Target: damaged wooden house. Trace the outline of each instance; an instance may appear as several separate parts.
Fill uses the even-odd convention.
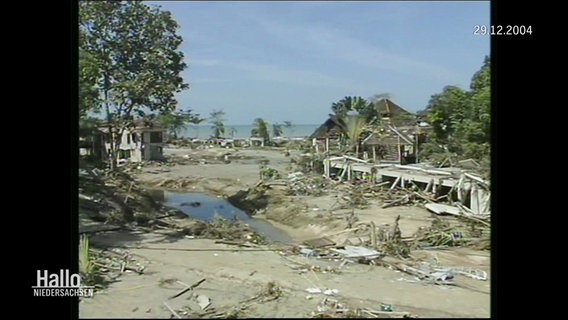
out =
[[[120,143],[118,150],[117,159],[118,163],[150,161],[163,159],[163,148],[165,145],[167,130],[155,123],[146,123],[140,120],[134,122],[134,127],[125,129],[120,139]],[[109,128],[103,125],[101,125],[90,130],[80,138],[80,155],[85,155],[94,157],[102,161],[108,160],[109,155],[112,151],[110,142],[112,137],[109,133]]]
[[[388,98],[383,98],[374,102],[375,115],[372,121],[366,124],[363,129],[359,139],[361,154],[365,160],[372,158],[374,162],[405,164],[417,162],[417,147],[425,141],[426,135],[424,130],[418,126],[415,115],[400,106]],[[341,145],[345,143],[345,127],[340,116],[336,115],[331,115],[310,137],[317,153],[324,150],[328,152],[336,146],[340,149]]]

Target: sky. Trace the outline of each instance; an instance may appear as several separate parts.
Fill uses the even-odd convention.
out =
[[[473,35],[474,25],[490,25],[490,1],[421,1],[417,2],[401,1],[280,1],[145,1],[150,5],[159,5],[162,10],[170,11],[180,26],[178,33],[184,40],[180,48],[189,67],[181,74],[191,88],[177,95],[180,109],[191,109],[206,118],[214,110],[224,110],[227,124],[240,125],[252,124],[255,118],[263,118],[270,123],[319,124],[327,119],[332,104],[347,96],[358,96],[369,98],[376,94],[389,93],[393,101],[412,112],[425,109],[432,95],[440,93],[446,85],[455,85],[467,90],[474,73],[481,68],[485,56],[490,54],[490,37]]]

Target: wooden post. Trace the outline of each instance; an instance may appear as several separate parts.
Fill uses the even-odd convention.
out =
[[[475,214],[479,214],[481,213],[480,208],[480,199],[478,190],[477,185],[476,183],[472,183],[471,187],[470,198],[470,208]]]
[[[348,170],[347,173],[347,180],[350,181],[352,177],[352,169],[351,164],[348,164],[347,168],[345,169]]]
[[[434,182],[434,179],[431,179],[428,183],[424,191],[426,192],[430,192],[429,191],[432,186]]]
[[[375,225],[373,221],[370,222],[371,226],[371,240],[372,248],[375,249],[377,248],[377,241],[376,230]]]
[[[415,131],[415,146],[414,150],[415,156],[415,163],[419,163],[418,150],[419,139],[418,138],[418,126],[416,126]]]
[[[377,146],[373,145],[372,150],[373,162],[376,162],[376,147]]]
[[[402,153],[400,140],[400,136],[397,135],[398,152],[398,163],[401,164],[402,162]]]
[[[329,138],[326,137],[325,144],[325,150],[326,154],[329,153]]]

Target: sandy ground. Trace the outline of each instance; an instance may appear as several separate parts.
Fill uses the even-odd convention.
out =
[[[360,264],[345,264],[339,273],[301,273],[292,267],[294,263],[324,266],[339,267],[340,262],[297,256],[282,256],[280,249],[247,252],[242,248],[216,243],[212,240],[182,238],[175,241],[168,240],[159,230],[150,233],[108,232],[98,234],[92,238],[93,245],[114,247],[125,246],[146,267],[144,275],[125,273],[114,283],[94,297],[80,301],[80,318],[169,318],[171,314],[162,302],[185,287],[176,281],[192,284],[203,278],[207,279],[193,293],[211,298],[211,308],[227,310],[256,295],[272,281],[283,289],[283,296],[276,300],[262,303],[255,301],[247,303],[240,317],[310,317],[324,296],[305,292],[310,287],[338,289],[337,299],[351,308],[365,308],[380,309],[381,303],[392,304],[394,311],[406,311],[421,317],[469,317],[482,318],[490,316],[490,282],[456,276],[457,286],[450,286],[419,283],[409,275],[383,267]],[[154,186],[165,179],[189,178],[196,182],[186,187],[187,192],[194,190],[227,195],[254,186],[259,180],[259,164],[254,159],[234,160],[228,164],[207,162],[208,157],[228,152],[222,149],[206,150],[165,149],[166,154],[182,157],[186,154],[203,155],[204,163],[169,166],[150,166],[141,168],[133,174],[137,180],[149,186]],[[320,197],[296,197],[282,207],[296,205],[304,208],[293,222],[271,222],[292,236],[297,242],[324,235],[331,235],[345,229],[345,221],[329,216],[335,201],[334,194]],[[373,221],[378,225],[392,223],[397,215],[401,215],[400,226],[403,236],[413,234],[419,227],[429,225],[433,216],[421,207],[396,207],[381,209],[378,203],[371,202],[366,209],[356,211],[360,222]],[[490,252],[461,248],[445,250],[412,251],[412,259],[452,267],[470,267],[490,272]],[[229,150],[232,156],[238,155],[248,158],[260,158],[269,160],[269,166],[283,173],[290,172],[289,158],[281,151],[267,150]],[[187,298],[190,294],[166,301],[174,309],[193,304],[193,309],[200,309]],[[166,250],[172,248],[184,249],[189,251]],[[261,213],[257,218],[266,219]]]

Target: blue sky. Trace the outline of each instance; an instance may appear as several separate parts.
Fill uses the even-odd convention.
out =
[[[172,13],[180,27],[179,33],[184,39],[182,47],[188,67],[182,75],[191,88],[178,95],[179,106],[184,109],[190,108],[206,118],[213,109],[226,111],[227,124],[251,124],[255,118],[261,117],[271,123],[288,120],[296,124],[318,124],[323,122],[331,111],[331,104],[347,96],[360,96],[368,98],[375,94],[390,93],[394,101],[411,111],[423,110],[432,95],[441,92],[444,86],[453,84],[468,90],[471,77],[482,65],[485,54],[490,56],[490,37],[473,35],[474,25],[490,23],[490,5],[489,1],[469,2],[426,2],[334,1],[262,2],[218,1],[147,1]]]

